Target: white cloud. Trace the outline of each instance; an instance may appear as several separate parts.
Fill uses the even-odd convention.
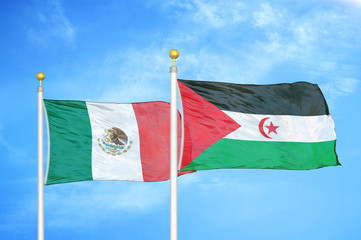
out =
[[[253,15],[255,19],[255,25],[263,31],[266,37],[266,40],[256,42],[249,50],[246,63],[247,63],[249,76],[257,81],[275,67],[285,64],[291,64],[300,69],[305,77],[304,81],[316,82],[326,86],[325,89],[337,89],[337,91],[329,90],[333,95],[333,101],[342,96],[345,96],[352,93],[358,82],[355,78],[345,78],[344,75],[349,76],[356,72],[355,66],[347,64],[343,58],[343,54],[339,54],[340,51],[350,51],[360,50],[361,36],[354,24],[358,21],[353,15],[333,8],[319,11],[318,9],[311,10],[302,15],[297,15],[288,10],[273,6],[268,3],[261,4],[262,11],[256,11]],[[328,84],[322,84],[325,80]]]
[[[154,101],[169,101],[169,68],[172,64],[172,60],[168,56],[169,49],[163,47],[153,46],[152,47],[135,49],[131,47],[113,49],[109,52],[99,56],[85,68],[79,68],[78,72],[73,75],[63,75],[65,76],[57,81],[63,82],[60,86],[56,80],[48,83],[48,89],[57,89],[51,93],[48,92],[48,95],[56,96],[59,92],[62,92],[61,97],[67,99],[74,99],[74,95],[79,100],[103,102],[115,102],[124,103]]]
[[[232,24],[241,22],[244,19],[240,13],[243,9],[243,4],[239,2],[228,2],[229,4],[222,2],[222,5],[219,4],[219,2],[215,2],[211,3],[206,1],[196,0],[193,2],[197,10],[193,18],[195,22],[204,22],[212,26],[217,28],[222,27],[230,23]]]
[[[340,97],[344,97],[354,93],[355,92],[359,82],[360,81],[354,78],[333,78],[328,81],[321,84],[320,85],[321,90],[323,91],[326,96],[327,101],[331,108],[334,108],[336,104],[336,100]]]
[[[283,20],[283,17],[281,12],[274,8],[267,2],[268,3],[263,3],[260,5],[262,9],[262,11],[257,11],[253,13],[253,15],[255,22],[255,26],[259,27],[263,27],[267,26],[272,25],[276,26],[281,24],[281,20]]]
[[[103,93],[98,97],[98,101],[125,102],[151,101],[156,100],[169,100],[169,91],[164,91],[164,86],[169,86],[169,71],[167,66],[171,66],[171,60],[168,55],[168,50],[155,47],[152,48],[137,50],[132,49],[115,51],[109,54],[105,58],[105,66],[99,69],[100,75],[105,79],[98,79],[102,83]],[[143,53],[147,51],[147,55]]]
[[[340,2],[342,3],[351,4],[358,7],[361,7],[361,0],[330,0],[333,1]]]
[[[99,182],[87,182],[74,183],[63,185],[57,185],[45,187],[45,207],[47,218],[47,224],[52,227],[64,228],[95,227],[99,222],[116,217],[118,218],[126,214],[128,219],[130,211],[133,217],[153,211],[167,203],[169,194],[169,184],[164,182],[156,183],[119,182],[101,181]]]
[[[359,81],[357,79],[351,78],[346,78],[342,79],[338,82],[338,86],[341,91],[346,94],[349,94],[355,92],[355,90]]]
[[[232,225],[238,225],[234,223],[236,214],[242,213],[242,220],[236,217],[236,219],[242,221],[246,219],[250,220],[273,216],[278,212],[290,208],[289,204],[287,204],[287,200],[275,203],[279,198],[275,197],[281,193],[289,191],[295,187],[292,182],[285,182],[284,179],[280,183],[275,181],[271,183],[253,180],[249,181],[245,178],[240,181],[240,175],[239,170],[219,170],[215,171],[201,171],[197,172],[197,179],[191,183],[191,187],[185,186],[180,182],[180,192],[185,195],[190,195],[193,197],[187,200],[182,199],[180,204],[187,206],[187,210],[190,214],[195,207],[199,212],[206,211],[208,216],[202,219],[210,227],[219,225],[219,219],[222,217],[224,224],[233,221]],[[263,199],[268,199],[269,204],[265,205]],[[197,204],[202,204],[201,208],[197,207]],[[211,200],[208,196],[212,196]]]
[[[156,182],[150,183],[138,182],[104,181],[90,181],[88,182],[82,182],[54,185],[44,187],[44,200],[45,228],[68,228],[77,229],[96,228],[111,219],[130,219],[139,217],[139,215],[146,215],[163,208],[169,205],[169,182]],[[3,221],[0,221],[0,232],[18,232],[33,226],[36,221],[37,202],[35,196],[25,196],[23,193],[23,197],[17,199],[11,205],[12,207],[0,215]],[[21,181],[27,182],[36,185],[36,179],[26,179]],[[7,184],[17,184],[17,181],[12,181]]]
[[[190,36],[182,43],[189,47],[186,53],[181,52],[180,69],[180,74],[190,79],[225,81],[229,82],[242,81],[248,83],[262,83],[270,78],[269,73],[274,69],[282,65],[291,66],[300,70],[305,78],[299,80],[321,83],[325,81],[331,81],[335,78],[342,79],[351,72],[355,72],[354,66],[347,66],[339,54],[333,50],[341,51],[340,49],[350,50],[361,43],[361,37],[355,24],[355,17],[337,8],[319,9],[315,8],[305,12],[301,15],[291,11],[287,8],[276,6],[268,2],[263,3],[259,5],[238,3],[241,7],[238,12],[242,15],[243,20],[234,25],[235,32],[231,36],[238,36],[236,42],[228,41],[223,38],[213,40],[214,33],[223,35],[219,31],[227,33],[226,27],[219,28],[223,23],[228,22],[230,18],[221,18],[222,14],[214,9],[226,9],[237,2],[221,2],[189,1],[183,2],[173,1],[168,4],[185,10],[182,16],[185,19],[193,18],[195,10],[197,13],[197,22],[207,22],[207,16],[217,13],[215,19],[218,23],[208,23],[216,29],[206,28],[198,32],[192,30],[198,27],[189,26],[186,31],[182,31],[176,34]],[[259,40],[244,47],[241,44],[243,35],[236,34],[254,26],[261,37],[255,38]],[[212,39],[216,47],[209,48],[203,44],[204,39]],[[278,76],[271,76],[272,80]],[[247,19],[247,14],[252,17]]]
[[[353,66],[346,70],[346,66],[337,53],[333,54],[334,48],[345,49],[351,49],[361,43],[361,37],[354,23],[354,18],[339,10],[331,8],[327,10],[312,9],[300,15],[285,8],[266,2],[260,4],[254,3],[245,3],[230,0],[223,2],[199,0],[190,0],[182,1],[175,0],[160,4],[167,11],[172,10],[170,15],[178,11],[178,18],[183,20],[174,21],[176,32],[170,30],[169,35],[160,35],[149,41],[149,47],[138,49],[117,49],[107,54],[102,61],[97,61],[89,77],[99,76],[98,80],[91,83],[96,84],[100,94],[91,99],[96,101],[129,102],[159,100],[169,101],[169,80],[168,67],[171,63],[168,54],[169,48],[163,47],[171,45],[180,49],[180,56],[177,60],[180,78],[250,83],[262,83],[278,77],[267,75],[274,69],[283,65],[291,65],[299,69],[306,78],[302,80],[320,83],[331,78],[343,79],[345,74],[352,72]],[[250,29],[259,35],[253,36],[256,41],[242,45],[244,35]],[[233,39],[227,39],[222,33],[229,34]],[[230,34],[228,25],[232,25]],[[99,62],[105,63],[100,67]],[[72,80],[69,85],[74,86]],[[212,44],[206,44],[212,40]],[[354,78],[351,73],[350,78]]]
[[[20,157],[24,157],[26,155],[25,151],[24,151],[19,148],[13,146],[4,139],[3,134],[3,129],[0,125],[0,146],[4,147],[10,154],[7,156],[10,156],[15,157],[13,156]]]
[[[305,25],[307,26],[301,25],[303,26],[298,26],[293,29],[293,32],[298,43],[302,45],[311,44],[312,44],[312,42],[316,40],[315,37],[313,33],[313,28],[309,26]]]
[[[174,9],[178,8],[187,11],[187,15],[189,14],[191,20],[195,23],[200,24],[208,28],[220,28],[225,26],[229,24],[237,24],[244,21],[244,4],[239,1],[218,1],[196,0],[188,0],[184,1],[178,0],[174,0],[172,1],[168,1],[165,5],[165,9]]]
[[[203,181],[201,177],[196,173],[190,173],[192,174],[187,174],[182,176],[178,178],[178,187],[183,189],[187,189],[188,187],[199,183]]]
[[[32,41],[39,44],[44,45],[48,45],[54,39],[60,39],[68,43],[72,43],[75,38],[76,33],[75,28],[68,18],[65,14],[60,0],[52,0],[39,3],[38,8],[35,12],[38,23],[35,27],[30,28],[28,31],[28,38]]]
[[[21,201],[22,205],[17,206],[17,208],[11,212],[10,213],[8,208],[5,214],[3,211],[0,216],[1,216],[0,225],[0,233],[7,232],[15,235],[16,234],[21,231],[21,230],[26,229],[33,227],[33,225],[29,219],[36,221],[36,218],[32,216],[36,216],[37,203],[29,199],[32,197],[28,197],[26,201]],[[24,233],[23,233],[24,236],[28,234]],[[9,209],[13,209],[12,207]]]

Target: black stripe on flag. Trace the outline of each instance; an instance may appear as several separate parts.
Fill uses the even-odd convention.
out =
[[[210,102],[222,110],[254,114],[289,115],[306,116],[329,115],[328,107],[324,97],[320,89],[317,84],[313,84],[306,82],[287,83],[266,85],[237,84],[220,82],[198,81],[183,80],[179,79],[179,81]]]

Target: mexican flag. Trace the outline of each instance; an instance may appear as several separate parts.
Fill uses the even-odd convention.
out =
[[[168,102],[155,102],[124,104],[112,103],[101,103],[77,101],[44,100],[48,124],[49,157],[46,178],[46,185],[87,180],[120,180],[153,182],[167,180],[170,174],[170,146],[169,142],[170,124],[170,107]],[[181,132],[179,126],[179,144]]]
[[[298,82],[290,84],[258,85],[244,85],[228,83],[199,81],[178,80],[183,110],[184,124],[184,148],[180,171],[231,168],[278,169],[305,170],[331,166],[340,165],[335,150],[336,138],[334,122],[322,93],[317,85],[304,82]]]

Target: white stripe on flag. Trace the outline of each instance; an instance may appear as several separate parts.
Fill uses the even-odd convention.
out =
[[[333,119],[331,115],[309,116],[276,115],[246,114],[237,112],[225,111],[224,112],[242,126],[225,137],[231,139],[262,141],[300,142],[313,142],[330,141],[336,139],[335,127]],[[269,130],[272,129],[272,125],[279,128],[275,129],[276,133]]]
[[[139,132],[135,114],[131,104],[99,103],[87,102],[87,106],[92,130],[92,171],[94,180],[120,180],[143,181],[143,176],[140,155]],[[132,141],[131,147],[128,151],[116,156],[107,153],[99,146],[98,139],[103,137],[106,130],[115,127],[121,129],[128,137],[128,142]]]

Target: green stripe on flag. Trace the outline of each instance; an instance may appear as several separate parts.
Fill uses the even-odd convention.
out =
[[[333,166],[340,165],[335,152],[335,146],[336,140],[332,141],[306,143],[304,142],[290,142],[252,141],[228,139],[223,138],[208,148],[189,164],[182,169],[182,171],[201,170],[227,168],[271,169],[306,170],[319,168],[327,166]]]
[[[92,180],[92,137],[91,126],[86,103],[79,101],[66,101],[44,100],[48,118],[50,143],[50,156],[47,176],[46,185],[69,182],[89,180]]]

